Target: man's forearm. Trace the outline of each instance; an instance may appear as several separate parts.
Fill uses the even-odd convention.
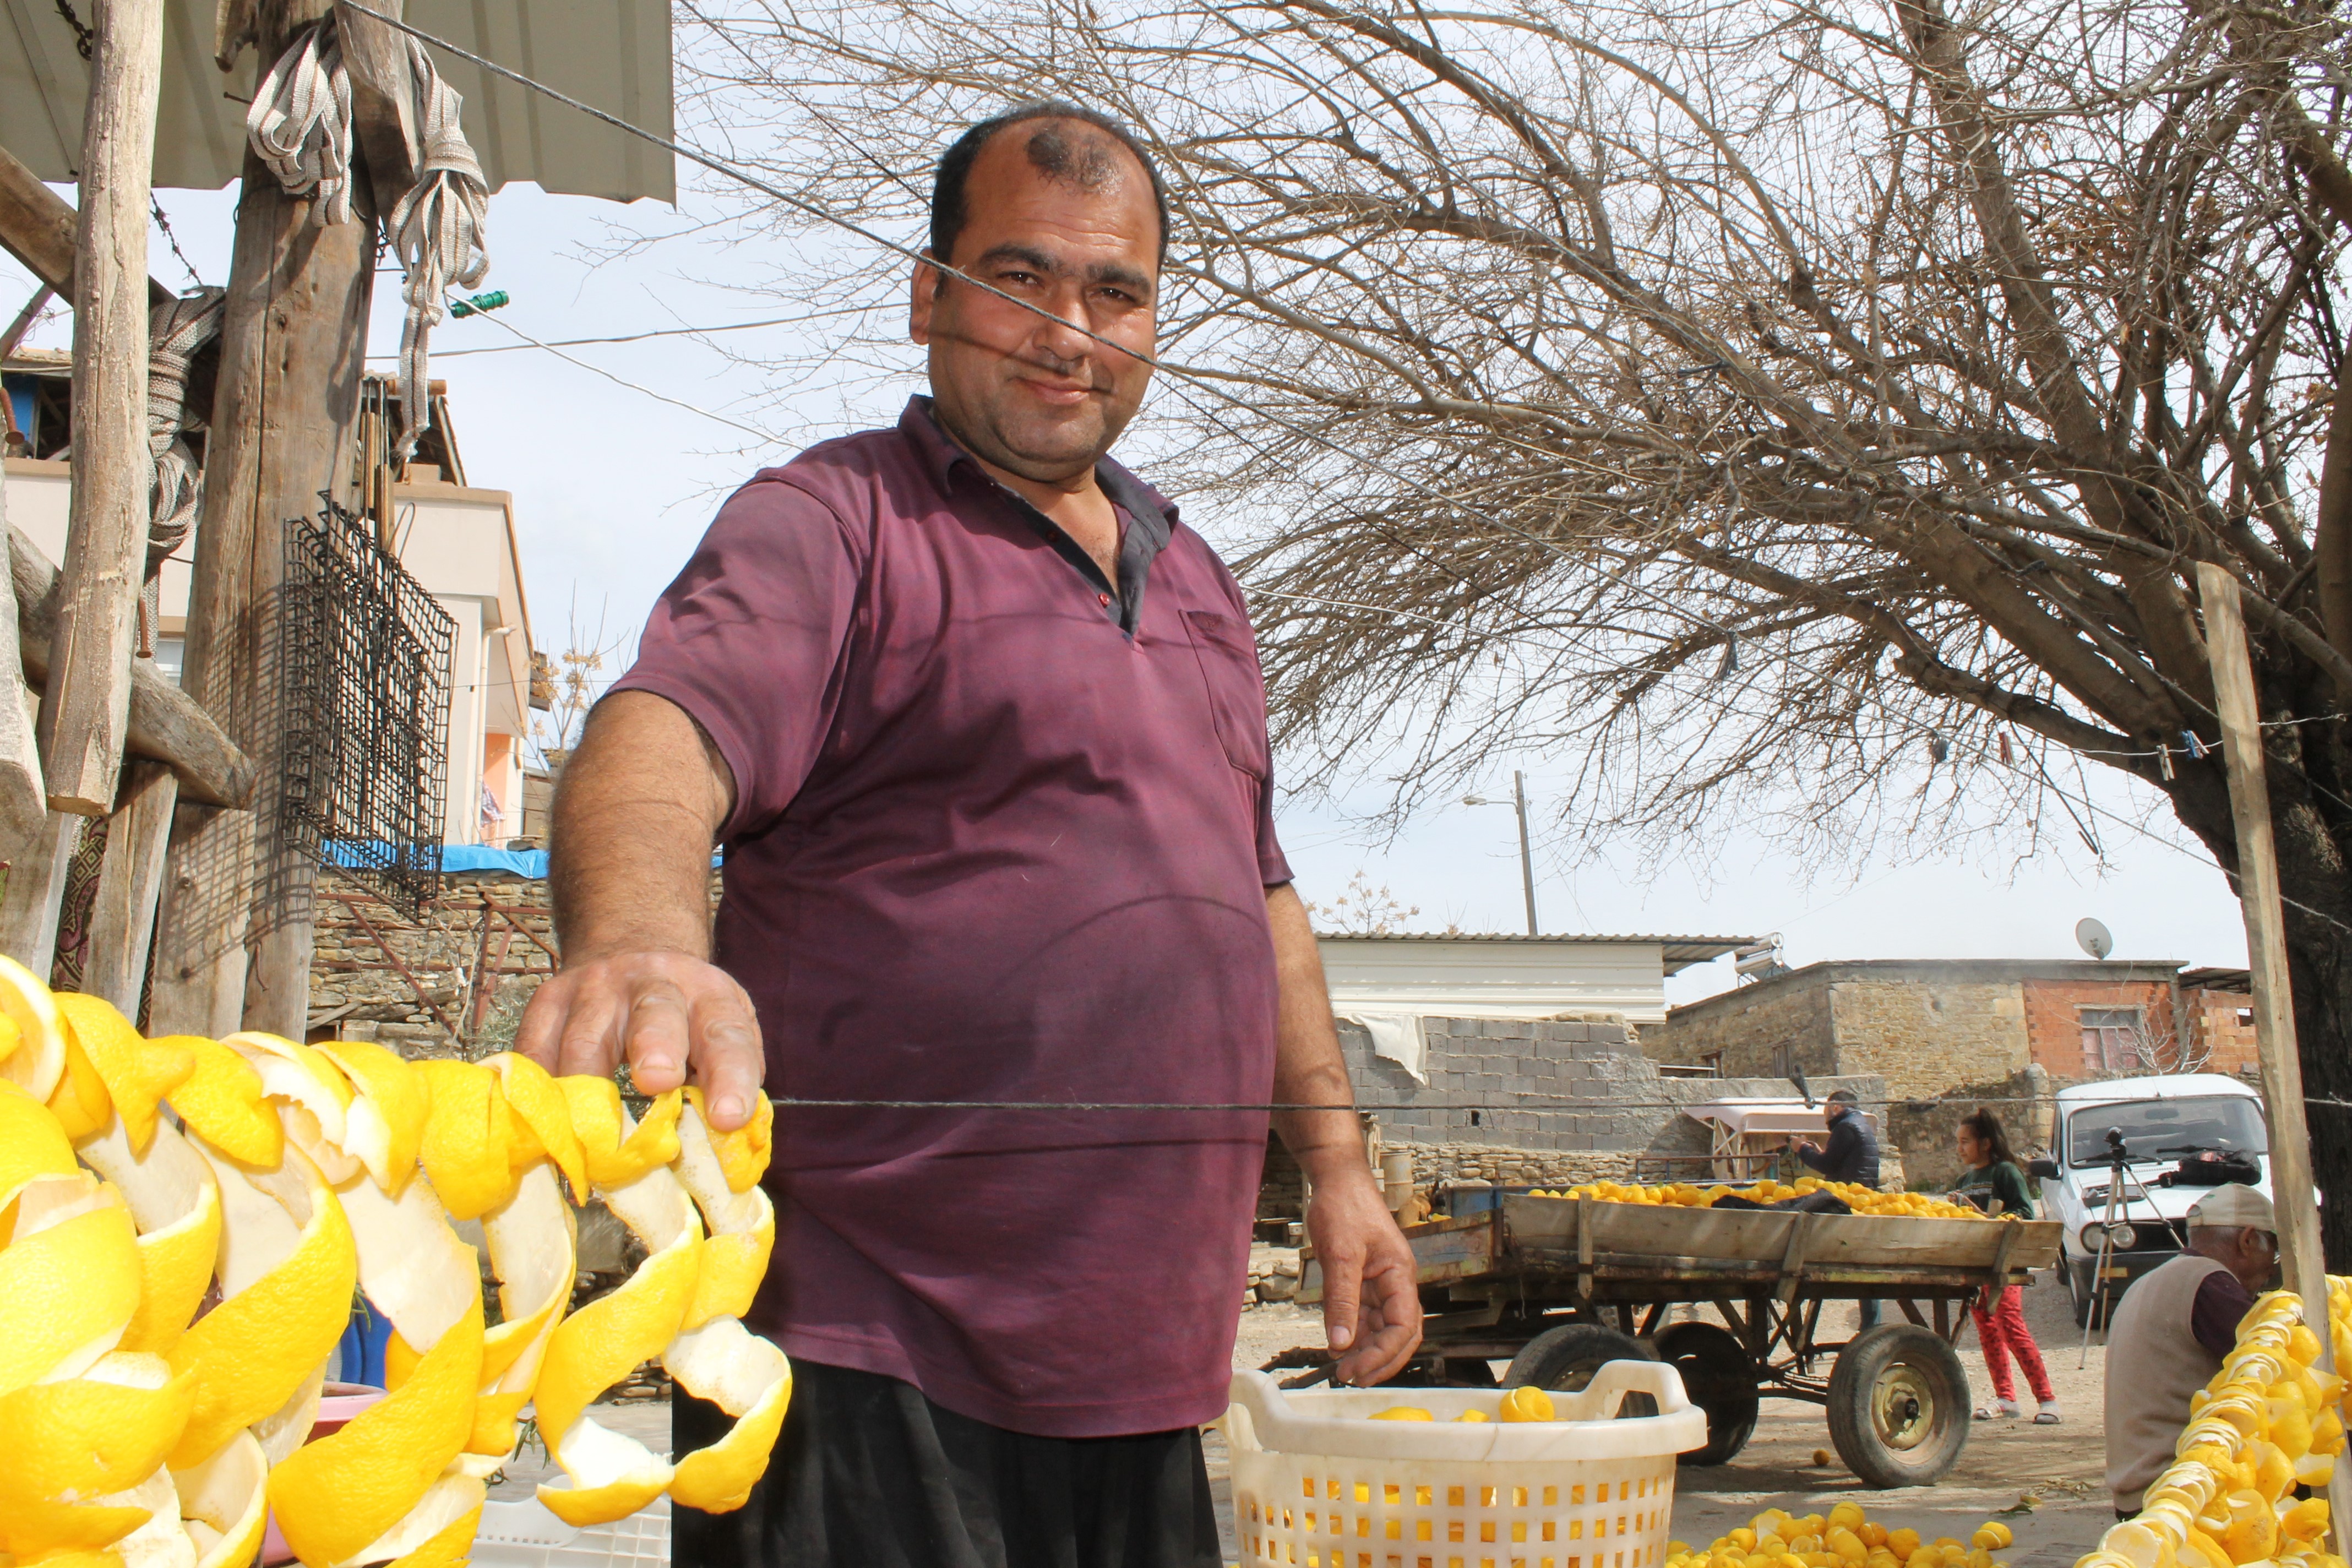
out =
[[[1267,890],[1267,903],[1276,952],[1279,998],[1275,1100],[1281,1103],[1353,1107],[1352,1086],[1338,1040],[1319,956],[1305,908],[1288,885]],[[1274,1128],[1311,1181],[1322,1185],[1351,1170],[1370,1180],[1360,1121],[1353,1109],[1276,1112]]]
[[[567,763],[554,803],[551,858],[551,887],[554,921],[568,964],[622,952],[670,952],[707,959],[709,942],[709,861],[713,835],[729,808],[731,790],[698,726],[677,706],[649,693],[622,692],[608,698],[593,711],[578,749]]]

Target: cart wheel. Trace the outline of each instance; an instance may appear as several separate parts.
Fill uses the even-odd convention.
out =
[[[1675,1367],[1692,1401],[1706,1413],[1708,1435],[1705,1447],[1679,1455],[1679,1463],[1689,1467],[1726,1464],[1742,1449],[1752,1436],[1760,1411],[1754,1363],[1738,1339],[1720,1326],[1700,1321],[1686,1321],[1668,1326],[1656,1337],[1658,1358]]]
[[[1834,1448],[1853,1473],[1870,1486],[1884,1488],[1932,1484],[1953,1468],[1967,1440],[1969,1423],[1968,1384],[1958,1355],[1943,1339],[1927,1329],[1904,1323],[1881,1325],[1859,1335],[1837,1355],[1827,1389],[1827,1417]]]
[[[1502,1381],[1505,1387],[1534,1386],[1562,1392],[1580,1392],[1601,1365],[1611,1361],[1659,1359],[1650,1346],[1623,1333],[1596,1324],[1571,1322],[1542,1331],[1528,1342],[1513,1360]],[[1656,1415],[1655,1402],[1645,1393],[1628,1393],[1620,1403],[1618,1418]]]

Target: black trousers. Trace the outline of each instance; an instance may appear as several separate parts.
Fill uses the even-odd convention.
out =
[[[906,1383],[860,1371],[797,1361],[787,1417],[769,1468],[744,1509],[719,1516],[680,1508],[673,1511],[673,1568],[1219,1568],[1222,1555],[1198,1429],[1094,1439],[1049,1438],[1011,1432],[944,1409]],[[717,1407],[677,1391],[673,1409],[674,1450],[681,1454],[722,1436],[731,1420]]]

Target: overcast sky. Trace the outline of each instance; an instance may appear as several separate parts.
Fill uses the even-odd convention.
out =
[[[432,340],[471,483],[514,492],[535,647],[559,652],[572,628],[631,630],[688,554],[719,498],[762,462],[780,461],[815,436],[893,417],[920,373],[911,347],[896,383],[810,387],[778,407],[751,358],[790,353],[794,328],[772,328],[564,348],[593,371],[538,349],[462,355],[455,351],[517,344],[502,321],[544,342],[752,321],[785,312],[757,294],[753,280],[791,261],[782,240],[703,223],[652,202],[626,207],[516,184],[491,199],[488,288],[508,289],[514,302],[492,317],[444,323]],[[2060,844],[2021,865],[1931,860],[1815,877],[1738,834],[1721,857],[1643,876],[1605,866],[1570,867],[1538,845],[1536,896],[1545,931],[1784,936],[1789,962],[1888,957],[2076,958],[2075,921],[2094,915],[2113,930],[2116,957],[2242,965],[2243,927],[2221,875],[2158,815],[2140,831],[2149,802],[2109,769],[2090,768],[2103,861],[2085,846]],[[1525,929],[1515,828],[1508,806],[1447,806],[1389,838],[1359,824],[1384,800],[1382,758],[1364,759],[1361,787],[1334,801],[1283,800],[1279,823],[1305,897],[1326,900],[1359,873],[1417,910],[1412,928],[1509,931]],[[205,282],[225,281],[230,241],[230,193],[161,192],[179,242]],[[371,351],[388,355],[399,338],[398,273],[380,276]],[[1728,960],[1694,968],[1668,984],[1671,1000],[1690,1000],[1733,984]],[[0,322],[32,292],[32,279],[0,256]],[[1536,812],[1567,760],[1524,759]],[[156,236],[150,258],[152,275],[178,289],[190,278]],[[598,265],[593,258],[626,233],[671,237]],[[30,338],[35,346],[69,347],[69,324],[60,311]],[[1480,792],[1508,798],[1507,772]],[[773,438],[763,442],[724,421],[751,426]]]

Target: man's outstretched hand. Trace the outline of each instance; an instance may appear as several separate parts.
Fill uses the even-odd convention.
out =
[[[713,1127],[723,1132],[741,1127],[754,1111],[765,1068],[761,1038],[751,999],[732,978],[709,963],[682,952],[619,952],[567,967],[543,983],[530,1003],[517,1036],[516,1050],[555,1073],[608,1076],[625,1060],[639,1091],[664,1093],[690,1080],[701,1089]]]
[[[1374,1385],[1395,1374],[1417,1351],[1423,1333],[1415,1263],[1409,1246],[1360,1161],[1349,1178],[1315,1184],[1307,1217],[1307,1233],[1323,1272],[1324,1313],[1328,1347],[1339,1358],[1331,1374],[1334,1384]]]

